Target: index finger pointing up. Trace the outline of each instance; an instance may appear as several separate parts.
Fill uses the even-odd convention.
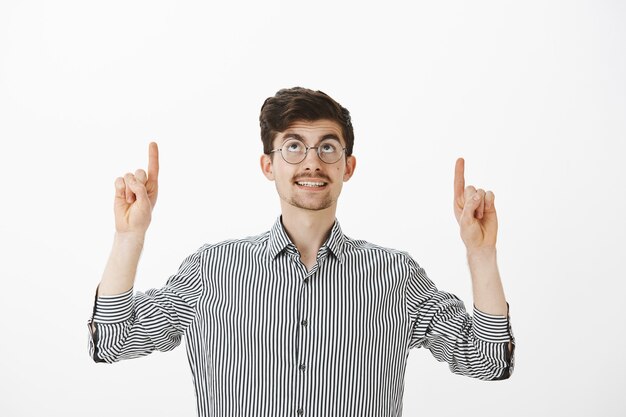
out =
[[[464,195],[465,184],[464,175],[464,158],[458,158],[456,162],[455,168],[454,187],[454,196],[455,200],[462,200]]]
[[[158,177],[159,167],[159,161],[158,146],[154,141],[149,144],[149,151],[148,174],[148,181],[157,181]]]

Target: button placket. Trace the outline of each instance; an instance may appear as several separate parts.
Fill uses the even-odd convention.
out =
[[[305,273],[299,276],[300,286],[297,307],[297,319],[296,362],[297,366],[296,373],[296,391],[297,395],[296,410],[298,415],[303,415],[305,410],[307,397],[306,393],[308,377],[307,371],[310,365],[311,350],[309,333],[308,329],[309,325],[310,310],[311,286],[320,269],[320,265],[323,263],[327,251],[324,249],[319,252],[315,263],[309,272],[300,259],[299,253],[296,252],[294,260],[297,266],[298,270]]]
[[[303,412],[305,407],[307,382],[308,377],[307,373],[310,351],[310,338],[307,331],[310,301],[310,295],[312,279],[316,272],[317,268],[315,267],[300,280],[300,292],[298,302],[298,343],[296,363],[297,364],[296,377],[298,389],[297,388],[298,396],[298,410]]]

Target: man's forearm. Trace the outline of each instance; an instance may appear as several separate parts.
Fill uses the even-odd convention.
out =
[[[469,265],[472,278],[472,283],[474,304],[477,309],[487,314],[507,316],[507,305],[501,280],[497,265],[495,248],[483,249],[468,250],[467,255]]]
[[[115,233],[114,243],[99,286],[98,291],[98,296],[115,295],[123,293],[133,287],[138,264],[144,242],[145,235]]]

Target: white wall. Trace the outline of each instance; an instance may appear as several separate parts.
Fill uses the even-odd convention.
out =
[[[626,107],[626,5],[618,1],[384,2],[290,2],[34,1],[2,0],[0,12],[0,416],[195,415],[194,394],[184,348],[110,366],[94,364],[87,354],[87,319],[113,237],[113,179],[147,164],[147,142],[157,140],[161,151],[161,189],[135,287],[141,290],[161,285],[187,255],[204,243],[259,233],[270,227],[279,211],[275,190],[259,171],[258,111],[264,99],[280,88],[298,85],[324,90],[351,110],[356,131],[357,173],[344,189],[338,216],[345,234],[411,252],[439,287],[458,294],[471,307],[470,279],[451,206],[454,160],[465,156],[468,182],[495,190],[500,223],[499,260],[518,343],[515,374],[508,382],[486,383],[453,375],[425,350],[412,351],[406,378],[404,415],[554,416],[624,415],[622,379],[625,371],[623,298],[626,219],[625,169]]]

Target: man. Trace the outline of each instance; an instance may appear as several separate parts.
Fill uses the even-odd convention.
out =
[[[111,362],[175,348],[184,335],[196,391],[199,416],[401,416],[404,375],[409,348],[426,346],[438,360],[447,362],[453,372],[483,379],[507,379],[512,371],[512,343],[506,303],[496,263],[497,221],[493,194],[464,184],[464,160],[457,160],[454,187],[454,210],[467,251],[473,286],[474,312],[471,317],[456,296],[437,290],[421,268],[408,254],[344,236],[334,216],[342,186],[354,173],[357,161],[352,154],[354,138],[349,112],[324,93],[301,88],[284,89],[266,100],[259,115],[264,152],[260,159],[263,174],[276,185],[282,212],[271,230],[259,236],[204,246],[187,258],[162,289],[133,293],[134,279],[141,249],[158,193],[158,151],[156,143],[150,143],[148,172],[140,170],[115,180],[115,241],[99,287],[91,324],[91,354],[96,362]]]

